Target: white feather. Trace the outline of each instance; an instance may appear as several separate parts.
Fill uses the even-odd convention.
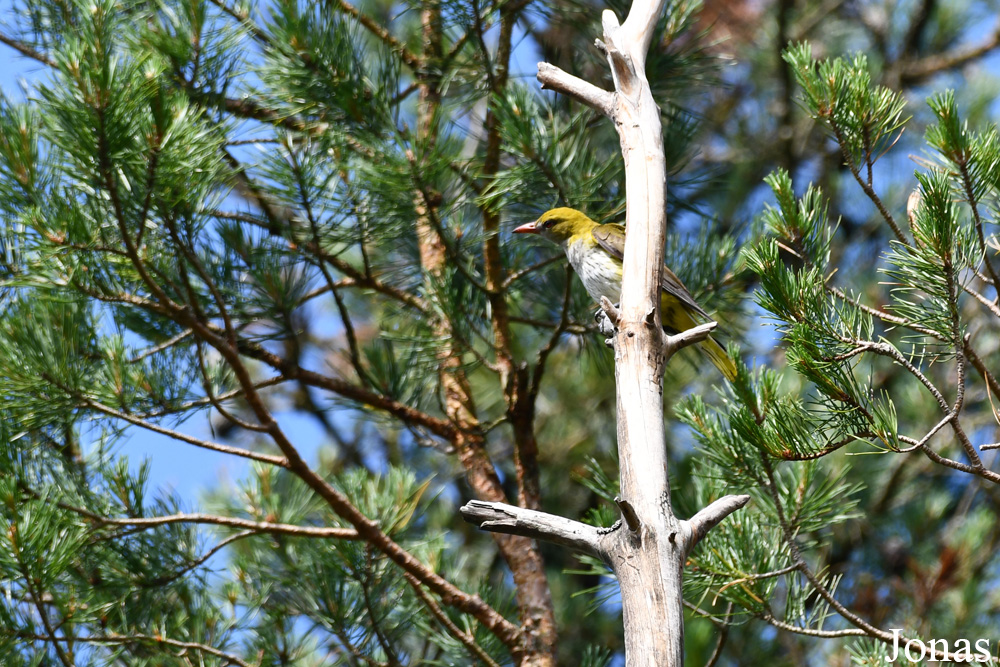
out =
[[[586,240],[579,240],[566,242],[566,253],[570,263],[582,281],[587,292],[599,304],[601,296],[605,296],[613,303],[619,303],[621,286],[622,273],[621,264],[600,247],[596,247]]]

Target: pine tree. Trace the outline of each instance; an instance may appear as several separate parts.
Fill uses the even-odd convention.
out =
[[[619,518],[613,364],[586,293],[553,248],[512,238],[509,229],[552,206],[568,204],[609,222],[625,212],[625,173],[615,129],[594,109],[546,91],[516,66],[533,53],[605,90],[614,88],[598,38],[602,5],[574,0],[270,3],[35,0],[18,4],[1,42],[43,68],[20,102],[7,90],[0,102],[0,658],[4,665],[621,664],[623,644],[616,584],[601,560],[519,535],[482,532],[462,521],[457,507],[473,499],[546,511],[607,530]],[[997,626],[996,409],[998,248],[996,238],[1000,140],[987,119],[996,81],[982,63],[1000,39],[975,28],[991,5],[927,2],[667,3],[644,68],[661,116],[668,173],[666,261],[742,349],[747,366],[730,386],[690,350],[671,359],[663,382],[672,505],[687,517],[728,493],[748,494],[752,502],[720,523],[691,553],[683,574],[689,664],[885,664],[895,636],[923,641],[989,637]],[[161,456],[181,460],[193,446],[248,465],[238,482],[192,499],[150,485],[150,463],[128,460],[120,444],[149,434],[170,439]],[[748,326],[762,313],[775,323],[775,341]],[[308,421],[324,435],[318,444],[299,425]],[[623,21],[629,4],[609,5]]]

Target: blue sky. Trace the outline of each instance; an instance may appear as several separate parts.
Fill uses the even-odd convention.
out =
[[[168,437],[136,428],[126,430],[128,437],[118,443],[118,451],[129,458],[133,471],[144,460],[149,460],[151,490],[172,490],[182,498],[187,509],[195,509],[200,493],[220,483],[232,484],[245,475],[249,465],[245,460],[178,442]],[[48,68],[4,45],[0,45],[0,90],[10,101],[24,101],[34,85],[48,78]],[[319,448],[327,439],[315,420],[302,414],[287,411],[275,415],[307,460],[314,460]],[[539,55],[531,40],[522,36],[516,41],[511,70],[513,76],[533,80]],[[203,439],[213,439],[206,412],[179,425],[178,430]],[[13,3],[9,0],[0,0],[0,31],[8,35],[16,32],[11,28]],[[315,313],[325,320],[336,321],[325,313]]]
[[[129,428],[125,439],[117,444],[118,451],[129,458],[131,469],[136,470],[143,459],[150,462],[150,492],[155,496],[158,490],[175,492],[183,499],[186,509],[195,509],[200,493],[220,483],[233,483],[245,475],[249,465],[245,460],[178,442],[168,437],[136,428]],[[6,98],[15,101],[24,101],[35,83],[45,81],[48,75],[46,67],[4,45],[0,45],[0,90]],[[277,415],[279,422],[292,437],[308,460],[313,458],[325,437],[311,418],[287,412]],[[184,422],[178,429],[188,434],[205,439],[212,439],[211,428],[204,413]],[[11,35],[11,1],[0,0],[0,31]]]

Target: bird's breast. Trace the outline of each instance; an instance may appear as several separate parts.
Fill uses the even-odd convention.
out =
[[[618,303],[620,299],[622,272],[622,263],[595,244],[590,244],[585,241],[567,244],[566,254],[571,264],[583,283],[586,290],[593,300],[599,303],[601,297],[605,296],[614,303]]]

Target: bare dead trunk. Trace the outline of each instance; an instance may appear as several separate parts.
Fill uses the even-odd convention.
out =
[[[618,129],[626,168],[627,223],[622,294],[620,309],[605,301],[604,308],[615,327],[618,437],[622,522],[609,531],[527,509],[475,500],[461,509],[465,518],[488,530],[546,539],[602,558],[615,571],[621,588],[627,667],[680,667],[683,663],[683,624],[682,569],[689,551],[717,522],[749,501],[749,496],[726,496],[687,520],[678,519],[671,510],[663,423],[662,382],[664,364],[678,348],[705,339],[714,322],[668,338],[662,331],[658,307],[666,224],[666,172],[659,111],[645,76],[645,56],[665,0],[636,0],[623,25],[610,10],[603,13],[604,40],[598,44],[606,53],[616,89],[609,93],[544,62],[539,64],[538,78],[544,86],[571,96],[608,116]]]

